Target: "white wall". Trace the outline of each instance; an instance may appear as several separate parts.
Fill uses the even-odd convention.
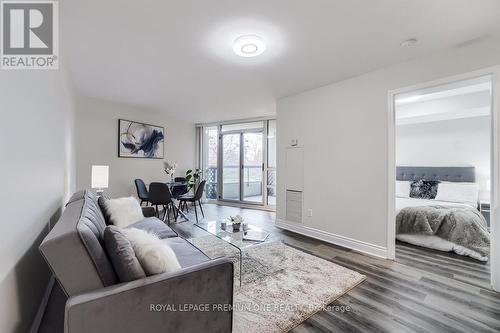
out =
[[[291,139],[298,139],[299,145],[304,147],[304,201],[303,224],[299,225],[285,222],[285,184],[278,177],[277,225],[379,255],[387,255],[388,183],[388,91],[475,70],[500,63],[500,38],[480,40],[462,47],[379,70],[350,79],[281,99],[277,102],[278,138],[278,175],[286,174],[286,160],[285,151]],[[309,209],[313,209],[313,216],[309,217],[305,213]]]
[[[0,132],[2,136],[2,156],[0,166],[0,174],[2,178],[2,189],[0,193],[0,200],[2,211],[2,228],[0,235],[0,332],[28,332],[49,280],[49,269],[39,253],[38,245],[49,230],[49,225],[57,221],[64,203],[75,186],[73,129],[74,125],[74,107],[72,93],[63,70],[28,70],[10,71],[2,70],[0,74]]]
[[[400,125],[396,127],[396,165],[425,166],[454,166],[473,165],[476,169],[476,181],[480,187],[480,199],[488,201],[490,197],[489,189],[486,182],[490,180],[490,128],[491,124],[490,117],[482,117],[466,118],[416,124]]]
[[[180,120],[165,114],[148,110],[101,100],[78,96],[77,101],[77,179],[77,189],[89,188],[91,184],[91,165],[96,164],[110,165],[109,188],[105,192],[112,197],[132,195],[136,194],[134,179],[141,178],[147,183],[155,181],[164,181],[169,179],[163,170],[163,163],[161,159],[118,158],[118,119],[125,119],[152,124],[165,127],[165,158],[170,161],[176,161],[180,164],[176,175],[182,176],[187,169],[195,168],[195,124]]]

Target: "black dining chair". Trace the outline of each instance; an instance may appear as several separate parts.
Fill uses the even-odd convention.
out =
[[[189,185],[185,179],[186,178],[178,177],[176,178],[175,179],[175,183],[177,183],[172,186],[171,190],[173,198],[177,199],[180,196],[188,193],[189,191]],[[184,180],[179,180],[179,179],[183,179]]]
[[[186,178],[184,177],[175,177],[174,180],[176,182],[187,182]]]
[[[135,179],[135,183],[137,194],[140,200],[141,200],[140,204],[142,207],[143,202],[145,202],[147,207],[149,200],[149,195],[148,190],[143,180],[141,179]]]
[[[174,218],[177,219],[177,211],[172,199],[172,195],[169,188],[165,183],[154,182],[149,185],[149,201],[153,207],[155,205],[156,212],[156,216],[160,219],[160,214],[157,206],[162,206],[164,212],[163,221],[169,223],[170,221],[170,210],[174,214]]]
[[[198,202],[202,215],[204,218],[204,214],[201,202],[201,200],[205,186],[206,182],[204,179],[198,186],[196,190],[194,195],[190,195],[188,194],[182,195],[177,198],[179,201],[179,208],[177,209],[187,208],[187,202],[191,202],[193,204],[195,212],[196,221],[198,224],[198,219],[197,208],[196,203]]]

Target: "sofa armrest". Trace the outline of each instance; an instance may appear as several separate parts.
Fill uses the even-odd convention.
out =
[[[232,332],[233,276],[233,263],[227,259],[221,258],[183,269],[173,273],[166,273],[108,287],[71,297],[66,303],[65,318],[65,333],[82,333],[91,332],[95,333],[162,332],[202,332],[209,328],[211,332]]]
[[[150,206],[146,207],[142,207],[142,210],[144,217],[154,217],[156,216],[156,212],[154,207]]]

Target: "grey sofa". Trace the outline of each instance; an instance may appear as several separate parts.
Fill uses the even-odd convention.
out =
[[[230,332],[232,328],[233,264],[226,259],[210,260],[205,254],[185,240],[161,221],[152,216],[134,224],[138,228],[156,231],[173,248],[183,269],[174,273],[154,275],[130,282],[120,283],[103,244],[103,234],[106,224],[95,195],[92,191],[86,190],[75,194],[68,203],[62,217],[40,245],[40,251],[53,272],[61,287],[69,298],[66,304],[64,326],[65,332],[73,333],[126,332],[200,332],[210,330],[210,332]],[[188,309],[194,305],[203,306],[196,311]]]

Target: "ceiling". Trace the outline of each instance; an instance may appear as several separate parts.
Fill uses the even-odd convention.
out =
[[[454,82],[397,95],[395,100],[396,110],[396,125],[407,125],[459,119],[490,116],[491,112],[491,103],[492,99],[491,92],[491,76],[487,75],[482,77]]]
[[[169,113],[193,122],[206,122],[274,115],[276,99],[460,44],[499,30],[500,0],[490,0],[262,0],[246,1],[224,0],[135,1],[123,0],[68,0],[61,3],[61,31],[64,56],[77,92],[81,95],[104,99]],[[258,34],[266,41],[267,50],[257,58],[240,58],[233,54],[232,43],[236,37],[244,34]],[[399,46],[402,41],[414,37],[420,41],[416,46],[405,48]]]

